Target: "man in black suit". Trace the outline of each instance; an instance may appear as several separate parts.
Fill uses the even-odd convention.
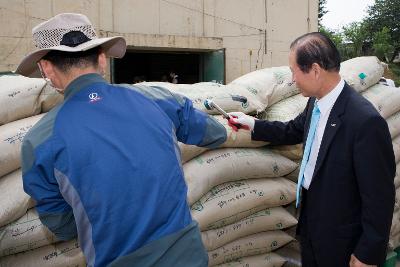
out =
[[[377,266],[385,262],[386,252],[394,205],[395,194],[393,181],[395,174],[395,161],[391,139],[387,124],[371,104],[347,84],[339,75],[340,65],[340,55],[332,41],[321,33],[309,33],[298,38],[290,46],[289,62],[293,79],[303,96],[310,97],[305,110],[293,120],[286,122],[256,120],[242,113],[232,113],[231,123],[238,123],[249,127],[252,131],[252,139],[266,141],[276,144],[297,144],[303,142],[305,147],[299,178],[299,185],[301,209],[297,233],[300,238],[303,267],[340,267]]]

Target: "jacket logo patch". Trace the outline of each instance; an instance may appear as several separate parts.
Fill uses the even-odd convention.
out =
[[[90,93],[89,96],[90,101],[89,102],[91,103],[96,102],[102,99],[98,94],[99,93],[94,92],[92,93]]]

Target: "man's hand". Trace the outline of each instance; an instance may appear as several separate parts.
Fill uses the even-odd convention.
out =
[[[351,257],[349,264],[349,267],[377,267],[377,265],[368,265],[363,263],[356,258],[354,254],[352,254]]]
[[[238,131],[238,126],[237,128],[235,124],[239,124],[241,127],[241,128],[252,131],[254,129],[255,119],[252,117],[245,114],[241,112],[231,112],[227,114],[229,114],[231,118],[228,121],[229,126],[235,131]]]

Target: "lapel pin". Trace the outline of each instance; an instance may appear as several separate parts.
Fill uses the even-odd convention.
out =
[[[335,127],[337,125],[334,123],[330,125],[333,127]]]

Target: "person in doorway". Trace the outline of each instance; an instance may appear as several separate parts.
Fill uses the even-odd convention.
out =
[[[169,82],[175,84],[179,83],[178,82],[178,75],[174,72],[176,71],[170,71],[169,76]]]
[[[106,56],[122,58],[126,50],[126,43],[122,37],[98,38],[91,23],[85,15],[64,12],[32,28],[33,39],[38,49],[25,57],[15,72],[30,77],[39,77],[41,69],[43,77],[49,80],[64,96],[64,101],[43,117],[25,136],[21,150],[24,189],[36,202],[36,206],[41,222],[51,230],[59,240],[67,240],[78,237],[88,266],[199,266],[207,267],[208,257],[202,242],[198,226],[192,219],[187,201],[187,191],[180,160],[178,141],[214,149],[226,140],[226,129],[210,116],[193,108],[190,100],[159,87],[110,85],[103,77],[107,64]]]
[[[289,61],[293,79],[303,96],[310,97],[304,111],[294,119],[288,122],[257,120],[242,113],[231,113],[231,126],[237,129],[232,123],[238,123],[248,127],[252,132],[252,139],[266,141],[276,144],[297,144],[303,142],[304,152],[298,180],[297,201],[301,208],[297,232],[300,238],[302,266],[307,267],[377,266],[384,263],[385,259],[394,206],[395,194],[393,181],[396,167],[391,138],[386,121],[379,114],[372,105],[345,82],[340,75],[340,55],[332,41],[323,34],[315,32],[304,35],[296,39],[290,46]]]

